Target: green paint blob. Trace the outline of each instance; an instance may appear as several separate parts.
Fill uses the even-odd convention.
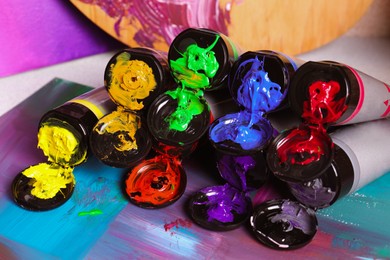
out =
[[[178,106],[174,112],[166,119],[168,121],[170,130],[185,131],[190,123],[194,116],[201,114],[204,110],[204,105],[200,102],[199,97],[203,96],[203,92],[201,91],[196,92],[196,93],[191,90],[183,88],[178,88],[172,91],[168,91],[165,93],[169,95],[178,102]]]
[[[215,54],[212,50],[215,46],[220,37],[219,35],[216,35],[216,39],[209,47],[205,48],[200,47],[195,44],[192,44],[187,47],[181,58],[179,58],[175,61],[171,60],[170,64],[174,77],[185,87],[196,89],[208,88],[212,86],[210,86],[210,79],[215,76],[219,68],[219,64],[215,56]]]
[[[97,209],[94,210],[88,211],[79,212],[78,215],[79,216],[88,216],[88,215],[92,216],[104,214],[103,213],[101,210]]]

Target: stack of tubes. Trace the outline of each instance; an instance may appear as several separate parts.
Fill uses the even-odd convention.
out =
[[[390,125],[390,100],[386,99],[390,92],[390,86],[346,65],[331,61],[305,62],[275,51],[265,50],[242,52],[228,37],[213,30],[189,28],[180,33],[173,41],[167,53],[147,48],[131,48],[116,53],[108,63],[104,75],[105,100],[81,97],[72,103],[82,107],[91,116],[78,118],[80,125],[86,125],[85,129],[70,129],[77,134],[61,133],[61,128],[69,128],[69,118],[52,112],[65,110],[64,105],[49,112],[41,121],[38,138],[39,146],[49,158],[50,163],[28,168],[17,175],[13,183],[13,195],[17,204],[29,210],[48,210],[62,205],[71,195],[74,183],[70,169],[86,160],[86,146],[103,163],[110,166],[130,169],[124,182],[124,189],[131,203],[139,207],[155,209],[168,206],[178,200],[186,190],[187,178],[182,162],[183,158],[189,158],[204,139],[215,156],[215,166],[225,184],[205,187],[191,195],[188,205],[188,213],[197,224],[209,230],[224,231],[235,229],[247,223],[254,237],[263,244],[274,249],[296,249],[308,244],[316,233],[318,224],[315,211],[330,206],[340,198],[357,190],[390,170],[390,161],[386,156],[390,148],[390,139],[385,137]],[[72,163],[68,157],[60,156],[52,151],[64,149],[67,138],[73,138],[73,150],[84,147],[82,156]],[[219,109],[208,103],[207,95],[214,92],[223,93],[218,99],[231,99],[235,107]],[[110,104],[107,109],[97,109],[96,103]],[[379,150],[381,154],[374,157],[368,155]],[[52,167],[62,169],[53,173]],[[61,177],[55,182],[54,175]]]

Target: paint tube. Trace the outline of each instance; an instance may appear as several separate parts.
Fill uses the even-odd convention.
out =
[[[43,211],[52,209],[58,207],[67,201],[72,195],[75,183],[73,172],[74,167],[81,164],[87,160],[89,149],[89,135],[96,122],[107,113],[111,112],[116,106],[110,99],[104,87],[101,87],[90,91],[69,101],[64,104],[49,111],[43,115],[39,122],[38,137],[38,146],[48,158],[48,162],[41,163],[28,167],[17,175],[12,184],[13,198],[18,205],[28,210]]]
[[[210,127],[208,136],[216,155],[216,164],[220,175],[227,182],[223,185],[205,187],[194,194],[190,200],[189,209],[195,222],[208,229],[219,230],[230,230],[238,227],[248,218],[252,208],[248,193],[261,187],[268,180],[268,173],[263,152],[273,137],[274,130],[271,124],[264,116],[266,112],[276,110],[285,98],[290,80],[298,65],[282,54],[270,51],[245,52],[234,62],[228,78],[228,87],[232,98],[241,110],[237,112],[225,114],[213,121]]]
[[[143,112],[147,110],[150,104],[164,91],[170,88],[173,84],[173,80],[170,74],[166,56],[161,52],[146,48],[132,48],[123,50],[117,53],[111,58],[106,67],[104,75],[104,80],[107,91],[113,102],[117,104],[116,110],[100,119],[94,127],[90,137],[91,149],[94,155],[102,162],[107,165],[120,168],[129,168],[134,166],[147,156],[151,150],[152,142],[147,128],[144,123],[145,119]]]
[[[295,75],[290,87],[289,96],[290,105],[294,111],[308,121],[313,122],[312,115],[308,118],[303,115],[304,107],[310,105],[310,100],[314,96],[309,91],[316,83],[328,89],[322,89],[322,93],[316,97],[320,103],[324,98],[321,94],[333,95],[333,99],[326,102],[322,102],[320,110],[316,112],[320,120],[329,117],[326,123],[329,124],[342,125],[368,121],[390,116],[390,86],[382,82],[347,65],[331,61],[326,61],[316,62],[310,61],[301,66]],[[320,91],[318,87],[315,91]]]
[[[201,28],[188,28],[177,35],[173,40],[169,48],[168,57],[172,74],[175,79],[187,88],[214,90],[222,87],[226,87],[229,72],[233,63],[241,53],[240,48],[227,36],[213,30]]]
[[[314,208],[324,208],[331,205],[341,198],[356,191],[366,185],[390,171],[390,162],[388,156],[390,152],[390,140],[388,137],[390,126],[390,119],[381,119],[372,121],[355,124],[343,127],[337,130],[330,135],[335,145],[335,154],[331,166],[319,177],[309,181],[301,183],[288,183],[292,193],[299,201],[308,206]]]

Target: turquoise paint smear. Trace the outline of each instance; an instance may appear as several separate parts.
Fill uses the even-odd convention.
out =
[[[352,194],[337,201],[336,203],[329,207],[318,211],[319,222],[321,230],[334,235],[332,243],[332,247],[343,247],[362,256],[366,255],[390,258],[390,205],[389,201],[390,195],[390,173],[387,174],[369,184]]]
[[[95,158],[91,157],[88,162],[75,168],[76,187],[73,195],[70,200],[60,207],[51,211],[41,212],[33,212],[24,210],[12,202],[3,197],[0,201],[0,223],[2,223],[0,230],[0,236],[8,237],[8,239],[34,249],[43,253],[64,259],[77,259],[83,257],[87,253],[108,227],[110,223],[128,203],[123,194],[120,187],[123,169],[115,169],[101,164]],[[99,215],[79,216],[79,212],[86,212],[98,209],[103,213]]]

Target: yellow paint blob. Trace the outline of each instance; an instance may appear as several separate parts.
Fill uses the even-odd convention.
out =
[[[113,144],[116,149],[121,152],[126,151],[134,150],[138,148],[136,140],[135,135],[137,131],[141,126],[141,122],[139,117],[132,112],[126,111],[122,108],[118,107],[118,109],[107,115],[100,120],[95,131],[102,135],[107,133],[116,135],[116,143]]]
[[[76,136],[77,132],[72,126],[65,122],[58,121],[58,125],[51,122],[53,121],[49,121],[42,124],[38,132],[38,146],[43,152],[45,156],[47,156],[49,161],[66,166],[71,166],[79,164],[85,161],[87,156],[87,151],[86,147],[80,146],[81,136]]]
[[[66,188],[66,185],[71,183],[75,184],[75,181],[72,167],[63,167],[56,164],[42,163],[35,165],[31,166],[23,171],[22,174],[31,179],[31,184],[34,188],[31,190],[31,194],[38,198],[43,199],[47,199],[54,198],[61,189]]]
[[[123,106],[132,110],[141,110],[144,106],[142,101],[137,101],[147,98],[157,85],[152,68],[146,63],[140,60],[130,60],[130,54],[126,52],[123,52],[116,57],[116,63],[110,65],[111,82],[109,82],[108,91],[113,100],[118,104]]]

